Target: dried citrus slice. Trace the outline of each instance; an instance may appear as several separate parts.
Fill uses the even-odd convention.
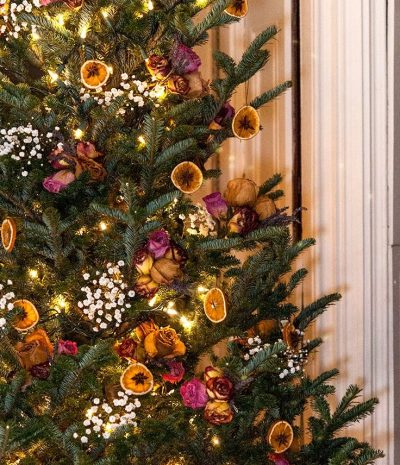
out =
[[[204,300],[204,310],[206,315],[208,319],[214,323],[218,323],[224,321],[227,315],[226,302],[225,297],[221,289],[217,288],[212,288],[206,293]]]
[[[38,323],[39,319],[39,314],[34,304],[28,300],[18,300],[13,303],[14,308],[23,308],[23,315],[17,318],[17,320],[13,322],[13,326],[16,330],[21,331],[26,331],[32,329]]]
[[[154,379],[152,374],[148,368],[144,364],[140,363],[134,363],[129,366],[123,373],[121,376],[120,381],[121,386],[126,390],[132,391],[134,395],[144,395],[148,393],[153,389],[154,383]]]
[[[192,162],[187,161],[179,164],[175,167],[171,175],[171,179],[174,185],[182,192],[186,194],[191,194],[197,191],[201,186],[203,182],[203,176],[202,172],[198,166]]]
[[[300,333],[291,322],[288,322],[284,327],[282,331],[283,339],[284,343],[291,349],[294,350],[298,349],[300,343],[302,338]]]
[[[15,220],[11,218],[6,218],[3,222],[1,228],[1,238],[2,244],[4,248],[7,252],[11,252],[13,250],[15,243],[17,232],[17,228]]]
[[[293,429],[291,425],[285,421],[281,420],[273,423],[268,432],[267,437],[267,443],[271,446],[275,453],[282,453],[289,449],[293,442],[294,436]]]
[[[248,0],[232,0],[232,1],[229,6],[225,9],[225,12],[231,16],[237,17],[240,18],[245,17],[248,12]]]
[[[242,140],[247,140],[252,138],[256,136],[260,130],[260,118],[256,109],[251,106],[244,106],[237,112],[233,119],[232,124],[232,128],[234,135],[238,138]]]
[[[81,70],[81,79],[83,83],[87,88],[91,89],[95,89],[102,86],[106,83],[109,78],[110,74],[110,68],[104,63],[100,61],[96,60],[88,60],[82,65]]]

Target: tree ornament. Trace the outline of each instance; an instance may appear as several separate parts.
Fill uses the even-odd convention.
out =
[[[203,176],[202,172],[198,166],[192,162],[187,161],[179,164],[175,167],[171,175],[171,179],[174,185],[182,192],[186,194],[192,194],[198,190],[202,186],[203,180]]]
[[[204,416],[207,421],[212,424],[217,425],[227,424],[232,421],[234,416],[231,408],[229,403],[225,401],[209,401],[205,407]]]
[[[23,315],[13,322],[13,327],[18,331],[27,331],[35,327],[39,320],[39,314],[34,304],[28,300],[18,300],[13,303],[14,308],[23,308]]]
[[[154,379],[152,374],[148,368],[144,364],[140,363],[134,363],[127,368],[122,374],[120,379],[120,383],[123,389],[127,391],[131,391],[135,395],[144,395],[149,393],[153,389],[154,383]]]
[[[81,70],[81,79],[83,83],[87,88],[92,89],[96,89],[106,84],[110,76],[110,68],[104,62],[96,60],[88,60],[82,65]]]
[[[230,207],[253,207],[256,201],[257,197],[257,186],[255,182],[251,180],[242,178],[236,178],[228,182],[227,187],[223,195],[224,198]]]
[[[225,320],[227,315],[226,302],[224,294],[222,290],[218,288],[212,288],[206,293],[204,300],[204,311],[208,319],[214,323],[219,323]]]
[[[248,0],[232,0],[232,1],[229,6],[225,9],[225,13],[238,18],[241,18],[247,15],[248,11]]]
[[[277,212],[277,209],[275,204],[273,200],[266,195],[261,195],[263,196],[258,197],[254,208],[257,213],[259,217],[260,221],[262,221],[273,215]]]
[[[287,421],[280,420],[273,423],[269,430],[267,434],[267,443],[271,446],[275,453],[280,454],[284,452],[289,449],[293,442],[294,437],[293,428]]]
[[[232,124],[232,130],[235,136],[239,139],[243,140],[247,140],[251,139],[256,136],[259,132],[261,127],[260,124],[260,118],[257,110],[252,107],[247,105],[242,107],[236,114],[233,119]]]
[[[1,228],[1,238],[2,244],[6,252],[10,253],[13,249],[15,244],[17,232],[17,226],[15,220],[12,218],[6,218],[3,222]]]

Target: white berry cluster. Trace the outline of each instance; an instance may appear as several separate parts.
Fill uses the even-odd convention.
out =
[[[121,80],[119,88],[114,88],[103,92],[101,88],[95,90],[95,93],[89,93],[86,88],[81,88],[81,101],[85,101],[91,98],[101,106],[110,106],[115,99],[123,97],[126,102],[123,107],[118,110],[118,114],[125,114],[127,109],[134,110],[133,106],[143,107],[147,100],[155,101],[163,95],[165,91],[164,87],[158,83],[153,86],[149,86],[148,82],[138,80],[135,75],[131,76],[131,80],[126,72],[121,75]],[[159,107],[159,103],[155,103],[155,107]]]
[[[4,316],[5,311],[10,311],[15,307],[11,301],[11,300],[15,300],[15,293],[9,290],[9,286],[12,286],[13,282],[9,279],[6,284],[0,283],[0,290],[3,294],[0,294],[0,310]],[[7,322],[5,317],[0,315],[0,329],[4,328]]]
[[[122,322],[123,313],[132,306],[128,301],[136,295],[133,290],[127,290],[128,286],[124,281],[124,277],[120,269],[125,265],[123,261],[119,261],[117,265],[107,263],[107,271],[102,273],[96,271],[96,276],[93,280],[89,273],[84,273],[83,277],[85,281],[90,281],[87,285],[81,288],[81,292],[85,293],[85,298],[78,302],[78,306],[94,325],[92,329],[97,332],[111,328],[119,327]]]
[[[41,167],[43,164],[43,153],[45,149],[44,144],[44,135],[39,132],[38,130],[33,128],[31,124],[26,125],[28,126],[23,126],[4,128],[0,130],[0,157],[4,156],[8,156],[12,159],[18,162],[21,167],[21,175],[24,177],[28,176],[30,167],[32,167],[32,162],[39,161]],[[52,140],[54,134],[50,132],[45,136],[48,141]]]
[[[261,351],[269,347],[271,345],[269,344],[262,344],[262,342],[261,338],[257,335],[256,336],[248,338],[247,342],[248,346],[252,347],[247,351],[249,352],[244,354],[244,359],[247,361],[256,354]]]
[[[302,342],[300,348],[294,349],[287,346],[287,347],[284,353],[287,365],[283,367],[283,368],[279,375],[280,378],[283,379],[290,375],[294,375],[295,374],[303,371],[304,366],[308,361],[308,350]],[[296,329],[298,335],[302,340],[304,333],[298,329]],[[311,341],[307,341],[308,344]]]
[[[40,0],[35,0],[31,1],[25,0],[20,1],[0,0],[0,18],[1,22],[0,31],[0,35],[7,35],[6,40],[10,38],[18,38],[22,31],[28,30],[28,23],[24,21],[19,21],[19,14],[23,12],[31,13],[34,7],[40,7]]]
[[[189,213],[187,217],[183,214],[178,215],[181,220],[185,221],[186,227],[186,232],[191,235],[212,236],[216,234],[215,227],[216,224],[214,220],[207,210],[203,205],[197,204],[195,213]]]
[[[133,399],[128,398],[133,394],[129,391],[118,391],[118,397],[112,401],[112,405],[105,401],[98,398],[93,399],[92,406],[86,411],[86,418],[83,423],[84,430],[84,434],[80,436],[77,432],[72,436],[76,439],[80,437],[81,444],[88,444],[90,435],[96,435],[105,439],[109,439],[112,433],[122,426],[129,425],[136,427],[137,425],[135,420],[136,416],[135,410],[141,406],[140,402],[137,398]]]

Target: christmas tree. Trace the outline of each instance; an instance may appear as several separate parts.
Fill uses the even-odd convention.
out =
[[[290,87],[287,81],[233,110],[229,102],[233,92],[266,65],[269,55],[265,45],[278,34],[276,27],[269,27],[254,39],[238,63],[220,51],[213,53],[221,77],[212,81],[201,73],[201,60],[193,48],[206,43],[209,30],[239,21],[248,12],[247,0],[1,0],[0,109],[0,201],[2,250],[0,256],[0,460],[1,464],[38,465],[188,464],[199,465],[359,465],[372,463],[383,453],[338,432],[373,412],[377,399],[357,403],[360,389],[352,385],[334,409],[330,406],[336,369],[312,379],[306,373],[306,363],[323,341],[304,337],[309,325],[341,296],[334,293],[300,308],[289,298],[307,275],[307,269],[296,269],[295,259],[314,242],[311,238],[296,241],[291,237],[292,224],[299,220],[299,212],[287,212],[279,185],[281,178],[278,174],[259,186],[246,178],[234,179],[197,203],[193,195],[203,183],[221,174],[206,164],[226,138],[237,137],[245,141],[256,136],[262,126],[257,110]],[[246,251],[246,259],[239,259],[237,251]]]

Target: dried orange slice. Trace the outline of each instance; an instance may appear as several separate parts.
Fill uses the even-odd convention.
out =
[[[179,164],[175,167],[171,175],[171,179],[174,185],[182,192],[186,194],[191,194],[197,191],[201,186],[203,182],[203,176],[202,172],[198,166],[192,162],[187,161]]]
[[[123,373],[120,379],[120,383],[124,390],[128,390],[132,392],[136,395],[144,395],[148,393],[153,389],[154,383],[154,379],[152,374],[148,368],[144,364],[140,363],[134,363],[129,366]]]
[[[14,308],[22,308],[24,312],[22,316],[18,318],[14,323],[13,321],[13,327],[18,331],[26,331],[32,329],[38,323],[39,319],[39,314],[34,304],[28,300],[18,300],[13,303]]]
[[[204,311],[208,319],[214,323],[218,323],[224,321],[227,315],[226,304],[225,297],[221,289],[217,288],[212,288],[206,293],[204,300]]]
[[[275,453],[282,453],[289,449],[293,442],[294,436],[293,429],[291,425],[285,421],[281,420],[273,423],[268,432],[267,437],[267,443],[271,446]]]
[[[238,138],[242,140],[247,140],[252,138],[256,136],[260,130],[260,118],[258,113],[256,109],[251,106],[243,106],[235,115],[232,122],[232,128],[234,135]]]
[[[95,89],[102,86],[106,83],[109,78],[110,74],[110,68],[104,63],[100,61],[96,60],[88,60],[82,65],[81,70],[81,79],[83,83],[87,88],[91,89]]]
[[[298,348],[302,338],[300,334],[295,327],[291,322],[288,322],[284,327],[282,331],[283,339],[284,343],[291,349],[293,350],[297,350]]]
[[[1,228],[1,238],[2,244],[4,248],[7,252],[11,252],[13,250],[15,243],[17,232],[17,228],[15,220],[11,218],[6,218],[3,222]]]
[[[225,12],[231,16],[237,17],[240,18],[245,17],[248,12],[248,0],[232,0],[232,1],[229,6],[225,9]]]

